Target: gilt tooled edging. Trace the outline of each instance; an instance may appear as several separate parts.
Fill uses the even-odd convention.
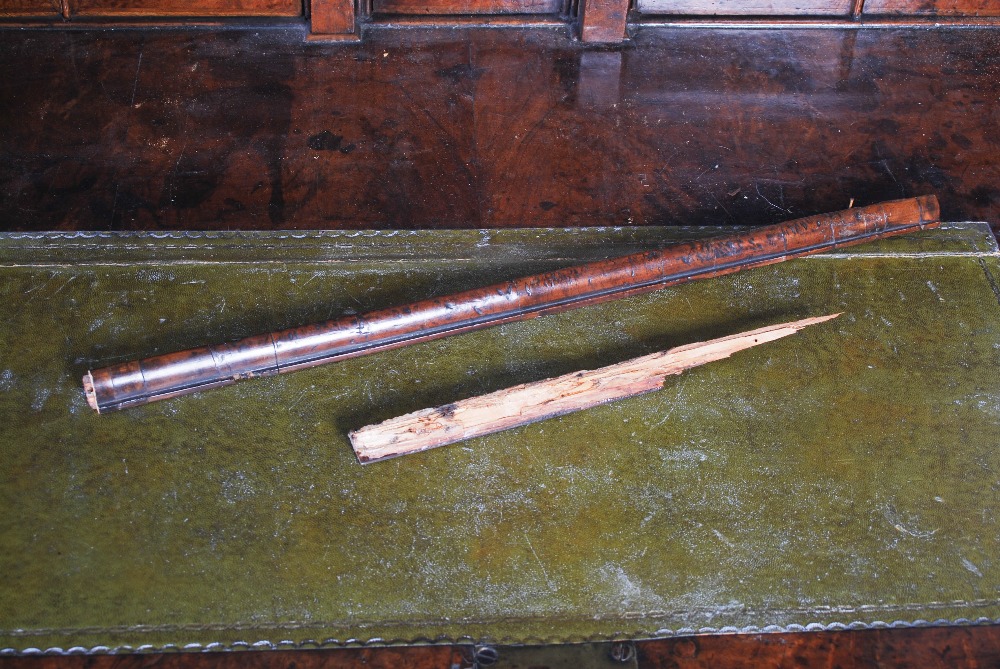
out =
[[[63,655],[142,654],[184,652],[229,652],[251,650],[305,650],[422,645],[474,645],[484,643],[513,646],[653,640],[690,636],[721,634],[762,634],[906,629],[957,626],[976,626],[1000,624],[1000,618],[979,617],[974,619],[964,618],[925,620],[925,619],[844,623],[840,622],[757,626],[689,627],[674,629],[664,628],[651,633],[647,631],[606,635],[554,637],[529,636],[525,637],[478,638],[470,636],[446,637],[380,638],[362,639],[348,638],[341,640],[335,638],[273,641],[269,640],[197,643],[179,643],[108,646],[102,645],[90,647],[81,646],[40,648],[30,647],[19,649],[10,647],[0,648],[0,657],[20,656]]]
[[[1000,617],[968,617],[882,621],[822,622],[714,627],[710,626],[649,629],[582,636],[566,635],[562,636],[474,637],[470,635],[449,636],[379,637],[316,638],[245,641],[186,642],[113,646],[105,645],[89,646],[0,648],[0,656],[43,655],[74,655],[257,650],[293,650],[416,645],[461,645],[485,643],[496,645],[532,645],[607,642],[625,640],[651,640],[696,635],[825,632],[958,626],[1000,625]],[[143,625],[112,627],[18,630],[0,630],[2,637],[85,634],[93,635],[161,632],[208,631],[249,631],[268,627],[284,631],[339,627],[327,622],[289,622],[267,625],[212,624],[180,625]],[[768,611],[767,616],[889,612],[996,607],[1000,606],[1000,599],[875,605],[803,607]],[[720,609],[705,609],[620,614],[619,619],[652,621],[676,616],[704,614]],[[356,628],[400,626],[407,623],[383,621],[378,623],[356,624]],[[459,620],[441,621],[440,625],[483,625],[483,621]],[[740,609],[746,616],[760,613],[752,609]],[[539,616],[538,623],[547,619]]]

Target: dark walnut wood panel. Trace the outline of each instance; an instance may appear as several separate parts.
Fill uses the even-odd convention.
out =
[[[638,0],[636,9],[645,14],[705,16],[848,16],[851,12],[851,0]]]
[[[372,0],[372,13],[377,14],[422,15],[466,15],[489,14],[556,14],[564,11],[564,0]]]
[[[848,16],[852,8],[851,0],[637,0],[637,8],[641,13],[662,15],[723,16]]]
[[[989,16],[991,17],[1000,16],[1000,1],[996,0],[866,0],[864,7],[865,14],[878,15],[962,16],[969,17]]]
[[[302,0],[69,0],[70,16],[102,16],[107,17],[124,16],[147,17],[180,16],[195,17],[234,16],[301,16],[303,12]]]
[[[610,43],[622,41],[625,37],[626,25],[629,8],[628,0],[580,0],[580,38],[586,42],[605,42]]]
[[[310,28],[312,33],[311,38],[321,38],[335,36],[348,39],[361,37],[357,34],[356,15],[356,9],[354,0],[310,0]]]
[[[941,669],[1000,667],[1000,626],[981,627],[851,631],[827,633],[775,634],[677,638],[668,641],[637,642],[637,666],[642,669],[734,669],[746,667],[765,669],[838,668],[861,667]]]
[[[48,17],[60,15],[62,11],[62,5],[61,0],[0,0],[0,17],[39,16],[46,16]]]
[[[300,29],[263,31],[9,32],[0,41],[0,220],[18,229],[397,228],[676,224],[763,224],[864,203],[937,193],[945,220],[1000,220],[1000,105],[1000,30],[640,30],[625,47],[595,49],[568,39],[564,30],[413,30],[401,45],[401,31],[371,29],[361,45],[304,45]]]

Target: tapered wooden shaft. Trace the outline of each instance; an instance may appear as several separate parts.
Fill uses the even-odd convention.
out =
[[[244,378],[282,373],[512,321],[516,321],[637,294],[701,278],[713,277],[806,255],[938,225],[939,208],[935,196],[925,196],[814,216],[719,237],[567,268],[401,306],[257,336],[230,343],[207,346],[126,363],[92,371],[82,379],[89,404],[99,411],[110,411],[229,384]]]
[[[666,377],[706,363],[726,358],[739,351],[792,335],[801,329],[840,316],[833,314],[765,327],[704,342],[689,344],[594,370],[586,370],[505,389],[438,407],[420,410],[351,432],[349,436],[359,462],[364,464],[421,451],[525,425],[659,389]]]

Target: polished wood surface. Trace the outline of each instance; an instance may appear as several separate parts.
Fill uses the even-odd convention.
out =
[[[357,14],[354,0],[310,0],[310,26],[313,35],[334,35],[359,37],[357,25]]]
[[[580,0],[580,38],[586,42],[619,43],[626,37],[626,27],[629,8],[629,0]]]
[[[178,20],[213,26],[218,19],[249,17],[308,17],[311,34],[304,38],[309,41],[357,41],[361,37],[358,23],[398,27],[401,20],[431,17],[439,25],[496,25],[495,17],[521,17],[524,27],[538,27],[538,17],[549,16],[565,27],[574,27],[584,42],[617,43],[624,39],[630,11],[635,25],[653,19],[724,25],[737,18],[753,26],[774,28],[795,20],[810,21],[814,26],[847,25],[860,20],[856,25],[890,25],[900,20],[930,26],[939,21],[968,26],[998,23],[1000,8],[994,0],[871,0],[866,7],[864,0],[379,0],[306,0],[305,4],[291,0],[0,0],[0,20],[23,26],[28,21],[57,25],[65,21],[103,22],[107,28],[117,21],[141,21],[148,26],[167,26]]]
[[[802,667],[833,668],[866,667],[938,669],[969,667],[983,668],[1000,666],[1000,626],[830,632],[808,634],[742,635],[726,637],[701,637],[637,643],[638,667],[645,669],[719,669],[745,667],[756,667],[762,669],[789,669]]]
[[[807,15],[811,16],[830,15],[847,15],[851,10],[850,0],[741,0],[734,2],[727,0],[638,0],[637,8],[644,13],[657,14],[698,15]]]
[[[194,2],[190,0],[0,0],[0,18],[7,17],[24,19],[34,17],[41,19],[48,17],[61,21],[65,19],[101,17],[110,18],[116,17],[160,19],[171,17],[300,17],[304,15],[303,0],[198,0]]]
[[[560,12],[563,8],[563,0],[372,0],[372,13],[399,14],[413,14],[417,15],[428,14],[442,15],[465,14],[498,14],[513,13],[536,14],[552,14]]]
[[[194,3],[190,0],[69,0],[70,16],[131,16],[148,17],[171,16],[303,16],[302,0],[198,0]]]
[[[0,0],[0,17],[11,16],[60,16],[62,9],[61,2],[57,0]]]
[[[995,0],[866,0],[864,10],[865,14],[924,15],[936,16],[940,15],[953,16],[1000,16],[1000,3]]]
[[[398,30],[372,31],[361,45],[302,45],[302,30],[232,31],[10,32],[0,38],[0,115],[5,140],[0,148],[0,219],[12,229],[399,228],[610,225],[764,224],[824,211],[932,192],[939,194],[943,220],[1000,220],[1000,136],[994,131],[1000,119],[1000,30],[642,30],[622,48],[592,50],[558,30],[412,30],[403,49]]]

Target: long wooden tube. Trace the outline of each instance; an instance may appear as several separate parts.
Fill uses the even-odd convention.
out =
[[[893,235],[938,226],[939,206],[932,195],[813,216],[765,227],[548,272],[405,305],[248,338],[234,342],[196,348],[93,370],[82,379],[88,403],[101,413],[231,384],[240,379],[283,373],[513,321],[518,321],[645,292],[697,279],[713,277]]]

